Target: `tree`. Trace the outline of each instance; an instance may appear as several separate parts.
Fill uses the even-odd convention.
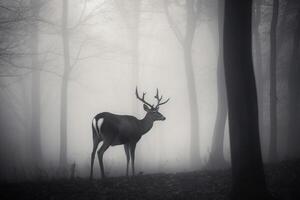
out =
[[[216,168],[225,167],[226,163],[224,156],[223,148],[225,131],[225,127],[227,115],[227,106],[225,80],[224,74],[223,51],[223,27],[224,5],[224,0],[218,0],[218,18],[219,40],[219,51],[217,71],[217,82],[218,100],[217,113],[214,130],[213,136],[212,147],[210,155],[209,166]]]
[[[277,80],[276,75],[277,77],[276,62],[277,53],[276,36],[276,32],[278,17],[279,4],[279,0],[274,0],[273,3],[273,11],[271,24],[270,37],[270,46],[271,50],[270,61],[270,137],[269,156],[269,160],[272,161],[276,161],[277,159],[277,90]]]
[[[299,105],[300,97],[300,83],[299,78],[300,74],[299,67],[300,60],[299,62],[300,39],[300,10],[298,7],[298,12],[296,18],[296,30],[294,31],[292,53],[289,69],[288,76],[289,76],[288,83],[288,98],[289,102],[288,106],[289,114],[288,123],[289,131],[288,129],[287,146],[288,156],[292,158],[295,157],[299,157],[300,150],[298,142],[300,137],[299,136],[299,125],[300,103]]]
[[[225,5],[224,32],[224,59],[225,75],[228,103],[228,110],[230,137],[232,172],[232,178],[233,182],[231,194],[232,199],[268,199],[269,197],[266,187],[262,162],[258,122],[258,113],[257,98],[252,58],[251,43],[252,45],[251,27],[252,1],[226,0]]]
[[[164,2],[164,7],[168,22],[174,33],[177,39],[181,45],[183,50],[185,67],[186,77],[188,87],[189,101],[190,112],[191,130],[191,134],[190,155],[192,167],[197,167],[200,165],[199,142],[199,116],[197,94],[194,73],[194,67],[192,59],[192,51],[193,41],[197,24],[197,18],[199,14],[200,6],[200,0],[186,0],[185,3],[186,17],[185,34],[181,33],[179,28],[172,18],[169,11],[169,2],[166,0]],[[197,10],[194,9],[196,4]]]
[[[32,95],[31,97],[32,107],[31,130],[31,143],[32,141],[31,148],[32,162],[38,165],[42,163],[42,152],[41,143],[40,112],[40,108],[41,104],[40,99],[40,72],[39,67],[40,69],[39,58],[39,38],[38,21],[37,21],[39,13],[40,7],[40,2],[37,0],[30,0],[31,9],[31,13],[32,23],[30,34],[30,47],[31,53],[32,75],[32,79],[31,83],[32,86],[31,91]]]
[[[88,40],[86,39],[81,42],[79,46],[75,55],[71,57],[70,46],[70,42],[71,36],[70,32],[74,33],[79,27],[87,24],[87,22],[97,15],[103,3],[102,1],[97,5],[90,11],[86,14],[86,5],[88,1],[86,0],[83,3],[83,9],[79,18],[73,26],[69,26],[69,0],[63,0],[62,3],[61,28],[61,35],[63,51],[63,73],[61,77],[62,79],[61,87],[61,91],[60,102],[61,100],[60,109],[60,118],[61,116],[60,125],[60,165],[62,169],[66,169],[67,161],[67,144],[68,110],[68,98],[69,80],[70,82],[72,72],[79,60],[83,59],[81,55],[83,47],[87,44]]]
[[[67,111],[68,104],[67,106],[68,98],[68,81],[70,73],[71,68],[70,59],[69,39],[68,20],[68,0],[63,0],[62,5],[62,22],[61,33],[63,48],[63,52],[64,70],[62,79],[61,90],[61,97],[60,114],[61,118],[60,123],[60,166],[62,167],[66,167],[67,163],[67,115],[68,109]]]
[[[132,87],[136,87],[137,84],[138,86],[139,72],[139,43],[140,39],[139,35],[140,19],[141,12],[140,10],[142,2],[142,0],[132,0],[126,3],[132,8],[130,10],[126,10],[124,2],[126,1],[122,0],[115,0],[115,2],[125,23],[128,30],[129,39],[131,43],[132,66]],[[135,113],[137,113],[137,108],[136,99],[134,98],[132,102],[132,106],[134,114]]]
[[[261,8],[262,4],[262,0],[256,0],[254,6],[255,4],[255,13],[253,23],[253,35],[255,51],[254,51],[256,70],[256,76],[258,103],[259,120],[260,130],[261,135],[263,131],[264,121],[263,116],[264,118],[264,96],[265,78],[265,74],[264,72],[262,60],[261,37],[259,29],[260,24],[262,19],[261,15],[262,13]]]

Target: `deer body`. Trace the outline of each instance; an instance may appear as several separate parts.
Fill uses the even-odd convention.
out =
[[[153,126],[154,121],[161,120],[165,120],[165,118],[162,114],[158,112],[159,106],[160,105],[167,103],[169,99],[162,103],[159,102],[163,99],[158,97],[158,90],[156,95],[158,102],[157,106],[155,107],[151,105],[144,100],[145,93],[143,93],[143,98],[140,98],[136,89],[136,94],[138,99],[144,103],[144,110],[147,112],[144,118],[140,120],[133,116],[127,115],[120,115],[114,114],[107,112],[100,113],[96,115],[93,119],[92,123],[93,137],[93,150],[91,156],[91,166],[90,177],[92,180],[93,172],[93,167],[95,154],[99,143],[103,140],[103,143],[97,153],[102,176],[104,178],[103,153],[111,146],[120,145],[124,145],[125,155],[126,153],[127,163],[126,174],[128,177],[128,169],[130,158],[131,156],[132,174],[134,175],[134,170],[135,148],[138,141],[139,141],[143,134],[147,133]]]
[[[153,122],[147,114],[144,119],[140,120],[133,116],[125,115],[118,115],[107,112],[103,112],[105,113],[100,113],[95,116],[93,121],[93,125],[96,129],[97,133],[99,133],[102,138],[112,142],[111,143],[110,146],[133,143],[134,142],[138,142],[142,135],[149,131],[153,127]],[[99,123],[99,119],[103,119],[102,123]]]

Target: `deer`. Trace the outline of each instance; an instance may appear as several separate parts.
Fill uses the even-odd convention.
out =
[[[96,151],[100,142],[103,142],[101,146],[97,152],[101,173],[101,177],[104,178],[106,177],[104,171],[103,160],[103,156],[106,150],[111,146],[124,145],[124,148],[127,162],[126,173],[127,178],[130,159],[131,157],[132,176],[136,175],[135,174],[134,161],[135,163],[135,153],[136,145],[143,135],[150,131],[155,121],[163,121],[167,119],[159,111],[159,107],[167,103],[171,99],[169,98],[162,102],[163,96],[159,96],[159,91],[160,90],[156,89],[156,94],[154,97],[157,101],[156,105],[152,105],[144,99],[146,94],[144,91],[141,98],[138,93],[138,89],[136,86],[135,94],[137,99],[143,103],[143,107],[146,112],[144,118],[138,120],[135,116],[127,115],[120,115],[107,112],[103,112],[96,115],[92,120],[93,149],[91,155],[91,160],[90,179],[93,179],[93,168],[95,156]]]

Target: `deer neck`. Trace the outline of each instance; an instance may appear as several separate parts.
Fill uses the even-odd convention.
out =
[[[141,126],[141,133],[142,135],[148,132],[153,126],[153,122],[154,122],[150,115],[147,113],[144,118],[140,120]]]

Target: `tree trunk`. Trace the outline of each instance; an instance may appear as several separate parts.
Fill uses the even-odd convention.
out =
[[[253,25],[253,33],[255,50],[256,72],[255,76],[256,78],[258,97],[258,103],[259,123],[260,132],[261,136],[263,134],[264,126],[264,90],[265,82],[264,80],[265,76],[262,64],[262,60],[261,43],[260,36],[259,27],[261,20],[261,8],[262,0],[257,0],[255,4],[255,19]]]
[[[68,0],[63,0],[62,7],[62,37],[64,60],[64,73],[62,81],[61,92],[61,102],[60,113],[61,117],[60,126],[60,165],[62,168],[66,168],[67,162],[67,134],[68,106],[68,83],[70,68],[71,68],[70,63],[69,41],[68,20]]]
[[[289,157],[292,158],[299,157],[300,155],[299,139],[300,139],[299,131],[300,109],[300,104],[299,106],[300,98],[300,83],[299,79],[300,75],[300,62],[299,58],[300,42],[300,10],[298,10],[296,20],[297,24],[296,25],[296,29],[294,35],[293,49],[292,50],[291,64],[289,67],[288,91],[289,97],[289,102],[288,106],[289,112],[289,122],[288,120],[289,128],[287,142],[287,152]]]
[[[191,129],[191,137],[190,152],[190,156],[192,168],[198,168],[200,165],[199,141],[199,132],[198,123],[199,119],[197,97],[195,84],[195,80],[193,71],[193,67],[191,53],[191,47],[186,47],[184,51],[185,70],[186,72],[188,88],[189,98],[190,111]]]
[[[188,91],[189,99],[190,121],[191,130],[190,145],[190,155],[191,167],[197,169],[200,165],[199,139],[199,116],[197,96],[196,86],[194,74],[192,54],[192,47],[196,26],[197,15],[195,11],[195,3],[197,3],[197,10],[199,10],[200,5],[199,1],[191,0],[185,0],[186,12],[186,16],[187,14],[186,21],[185,34],[181,33],[180,29],[172,19],[169,13],[168,8],[168,1],[164,0],[164,7],[165,11],[169,24],[178,40],[182,46],[183,50],[186,76]]]
[[[279,0],[274,0],[273,3],[273,12],[271,25],[270,36],[270,47],[271,51],[270,58],[270,135],[269,156],[269,160],[272,161],[276,161],[277,159],[277,90],[277,80],[276,76],[277,76],[276,70],[277,72],[276,61],[277,54],[276,40],[277,24],[278,18]]]
[[[31,99],[32,107],[31,130],[31,157],[32,155],[31,163],[36,167],[42,164],[42,160],[41,139],[40,116],[40,72],[39,67],[40,69],[39,60],[39,36],[38,23],[36,18],[39,16],[40,5],[38,0],[31,0],[30,2],[32,11],[32,15],[34,18],[32,22],[31,33],[31,38],[30,42],[31,48],[32,75],[32,82],[31,80],[32,88],[31,95],[32,95]]]
[[[131,34],[132,50],[132,60],[133,74],[133,78],[132,82],[133,82],[132,86],[134,86],[131,88],[135,88],[138,84],[139,74],[139,30],[140,16],[140,12],[141,0],[134,0],[133,3],[133,7],[132,28]],[[138,112],[138,108],[136,100],[136,98],[133,98],[133,112],[137,114]]]
[[[224,141],[225,127],[227,115],[227,102],[224,72],[223,51],[223,28],[224,6],[224,1],[220,0],[218,6],[219,13],[218,20],[219,42],[219,51],[217,71],[217,85],[218,99],[217,114],[215,124],[211,151],[209,161],[209,166],[215,168],[221,168],[226,166],[226,162],[224,158],[224,154],[223,149]]]
[[[252,48],[251,25],[252,1],[226,0],[225,5],[224,34],[224,57],[225,77],[227,90],[229,123],[232,171],[233,182],[231,194],[231,199],[269,199],[266,187],[262,162],[258,122],[258,115],[257,98],[252,58]]]
[[[286,4],[283,11],[281,19],[282,19],[278,25],[279,31],[278,30],[277,49],[279,50],[281,49],[283,44],[284,44],[285,38],[285,34],[287,26],[287,17],[291,8],[293,0],[286,0]]]
[[[183,45],[184,51],[184,55],[185,69],[187,78],[187,82],[189,94],[190,115],[191,125],[191,137],[190,154],[191,164],[192,168],[199,168],[200,164],[200,160],[199,143],[199,117],[198,104],[196,87],[194,73],[194,69],[192,58],[192,47],[196,26],[196,17],[194,11],[194,1],[186,1],[187,20],[186,27],[186,31],[185,40]]]
[[[60,133],[61,131],[60,140],[60,166],[63,168],[65,168],[67,164],[67,114],[68,108],[67,110],[68,94],[68,82],[67,77],[64,77],[62,81],[61,90],[61,101],[60,112],[61,118],[60,123]]]
[[[131,48],[132,74],[131,87],[129,88],[134,88],[138,85],[139,79],[139,37],[140,15],[140,9],[142,2],[142,0],[132,0],[128,1],[120,0],[115,0],[115,6],[116,4],[118,10],[126,25],[128,32],[129,40],[131,44]],[[138,114],[139,110],[136,101],[136,100],[135,96],[132,100],[132,110],[134,114]],[[132,9],[126,9],[126,5],[130,5],[128,6]]]

